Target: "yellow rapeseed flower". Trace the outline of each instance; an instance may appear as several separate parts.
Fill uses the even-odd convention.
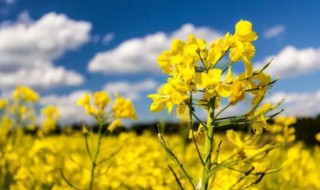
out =
[[[58,108],[52,105],[47,105],[47,106],[41,109],[41,114],[46,117],[54,118],[58,119],[60,116],[58,109]]]
[[[113,121],[112,122],[108,127],[108,129],[111,133],[112,132],[117,128],[123,126],[123,124],[121,120],[120,119],[116,119]]]
[[[258,37],[256,33],[252,29],[252,23],[246,20],[241,20],[236,24],[235,29],[235,37],[239,39],[241,41],[245,42],[249,42],[257,40]]]
[[[244,99],[245,98],[245,94],[246,88],[244,83],[238,80],[234,80],[232,84],[231,93],[229,100],[229,102],[233,105],[234,105],[238,102]]]
[[[265,115],[267,113],[273,109],[275,108],[270,103],[266,103],[262,105],[261,105],[256,111],[249,116],[248,115],[248,119],[253,121],[252,127],[255,133],[260,134],[262,133],[263,128],[268,129],[268,124],[266,120]]]
[[[90,102],[91,100],[91,95],[89,93],[85,93],[82,98],[78,99],[77,104],[78,105],[83,107],[87,113],[87,114],[94,115],[97,113],[97,110],[92,106]]]
[[[99,92],[95,92],[93,96],[94,98],[94,103],[97,108],[102,111],[103,111],[111,100],[111,99],[108,94],[107,92],[103,91],[97,91]]]
[[[20,100],[30,102],[34,102],[32,103],[36,102],[39,98],[39,94],[30,88],[26,86],[17,86],[13,94],[13,99],[16,100]]]
[[[320,133],[317,133],[315,136],[316,139],[319,143],[320,141]]]
[[[220,81],[221,76],[222,74],[222,70],[220,69],[213,68],[208,71],[208,73],[204,72],[197,74],[196,78],[195,79],[196,86],[198,86],[200,88],[208,88],[206,87],[214,88],[217,86]]]
[[[113,113],[115,118],[130,118],[136,120],[137,118],[135,109],[133,105],[133,104],[130,99],[127,99],[121,96],[117,96],[113,106],[112,109]]]
[[[276,118],[275,117],[275,122],[276,124],[280,124],[285,126],[289,126],[295,124],[297,121],[296,117],[290,116],[280,116]]]
[[[6,108],[9,104],[8,100],[3,98],[0,98],[0,110]]]

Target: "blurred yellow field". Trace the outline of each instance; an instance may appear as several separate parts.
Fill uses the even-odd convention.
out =
[[[19,134],[14,143],[9,143],[13,140],[9,138],[1,141],[1,189],[73,189],[61,178],[61,173],[78,188],[88,187],[90,175],[89,169],[90,165],[89,158],[84,147],[84,138],[82,133],[77,134],[65,134],[40,138],[28,135]],[[173,176],[168,167],[169,165],[177,170],[182,183],[189,189],[191,188],[184,178],[182,174],[166,154],[155,135],[148,133],[139,136],[132,133],[123,133],[118,136],[103,137],[101,152],[98,162],[108,158],[98,166],[95,184],[97,189],[179,189]],[[264,171],[266,165],[271,169],[282,167],[278,173],[267,174],[259,184],[248,189],[320,189],[319,175],[320,147],[307,147],[300,143],[295,143],[284,147],[280,147],[270,152],[266,158],[266,163],[262,164],[257,163],[255,171]],[[185,144],[181,137],[175,135],[168,137],[169,142],[192,173],[196,176],[201,174],[197,160],[192,144]],[[229,189],[243,174],[230,170],[223,170],[217,177],[212,189]],[[229,142],[225,139],[222,144],[221,160],[231,155],[233,150]],[[246,179],[247,184],[254,179]]]

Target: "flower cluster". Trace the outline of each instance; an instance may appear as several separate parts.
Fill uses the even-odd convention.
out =
[[[130,100],[118,95],[117,95],[111,110],[112,110],[112,114],[110,114],[106,113],[106,109],[111,101],[111,99],[106,91],[98,91],[91,95],[87,93],[80,99],[77,102],[78,105],[83,106],[87,113],[93,116],[98,120],[106,121],[110,121],[113,117],[112,123],[109,125],[108,130],[112,131],[116,128],[123,125],[121,119],[120,121],[121,118],[128,119],[132,119],[136,120],[137,118],[134,106]],[[93,104],[91,101],[93,98]]]
[[[111,99],[106,91],[98,91],[93,94],[93,96],[88,93],[85,94],[82,98],[77,101],[78,105],[83,106],[87,113],[95,117],[99,127],[98,130],[97,136],[98,137],[94,138],[94,134],[89,132],[87,128],[83,125],[83,130],[84,134],[86,151],[89,157],[91,163],[91,167],[89,168],[90,174],[88,185],[88,189],[91,190],[96,189],[95,182],[95,177],[100,167],[101,169],[103,161],[99,161],[101,147],[102,143],[101,144],[103,134],[102,129],[106,123],[110,123],[107,129],[111,132],[118,127],[123,126],[121,119],[123,118],[128,119],[137,119],[136,113],[133,104],[130,100],[116,94],[116,98],[110,111],[106,112],[106,109],[111,101]],[[96,143],[95,147],[89,144],[88,137],[92,137],[92,140],[95,139]],[[68,180],[64,178],[64,179],[68,184],[72,184]],[[109,159],[111,158],[105,158],[105,161]],[[91,101],[93,98],[93,103]]]
[[[47,105],[47,106],[41,109],[41,113],[45,118],[42,124],[42,128],[41,128],[40,132],[45,134],[55,130],[57,127],[58,121],[60,117],[60,114],[58,108],[52,105]]]
[[[8,118],[5,120],[11,120],[12,126],[12,128],[27,127],[32,130],[36,128],[36,112],[34,107],[35,103],[39,100],[39,94],[32,89],[26,86],[17,86],[13,93],[12,97],[7,99],[5,98],[0,98],[0,113],[3,117],[4,118]]]
[[[218,39],[210,44],[207,49],[207,42],[202,39],[197,39],[194,35],[190,34],[186,42],[176,39],[173,40],[170,50],[165,50],[158,58],[158,64],[162,71],[169,76],[166,83],[159,88],[157,94],[150,94],[148,97],[153,100],[149,110],[155,112],[165,109],[170,113],[175,105],[177,106],[177,114],[184,113],[189,106],[196,105],[208,109],[208,101],[215,99],[215,109],[220,107],[221,98],[228,98],[229,105],[234,105],[243,100],[247,97],[251,99],[252,106],[256,108],[265,96],[267,90],[273,82],[270,76],[263,71],[269,64],[262,69],[253,71],[251,60],[255,54],[255,48],[253,43],[257,38],[257,34],[252,29],[252,25],[249,21],[241,20],[236,25],[234,34],[227,33],[224,37]],[[267,103],[257,110],[252,110],[247,114],[248,118],[255,120],[254,130],[261,133],[262,128],[267,126],[264,116],[264,114],[277,107]],[[232,64],[240,61],[244,62],[244,72],[236,76],[233,76]],[[197,94],[202,93],[201,100],[192,99],[192,94]],[[226,62],[224,57],[229,53],[229,57]]]
[[[296,137],[295,134],[295,128],[291,125],[293,125],[296,123],[297,119],[294,117],[282,116],[278,116],[280,117],[275,118],[274,122],[275,122],[270,128],[270,132],[275,135],[275,141],[281,143],[290,143],[294,141]]]
[[[30,102],[34,103],[34,102],[38,101],[39,97],[38,93],[36,92],[30,88],[26,86],[17,86],[17,87],[14,92],[13,97],[14,100],[20,100],[28,102]]]

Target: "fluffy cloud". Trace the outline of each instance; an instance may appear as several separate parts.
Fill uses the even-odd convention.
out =
[[[91,91],[83,90],[78,90],[80,91],[75,91],[67,95],[60,96],[56,95],[49,95],[41,98],[39,103],[43,106],[50,104],[56,106],[58,109],[60,113],[61,117],[60,119],[61,123],[66,124],[77,122],[92,122],[93,120],[90,116],[85,113],[84,109],[83,109],[79,106],[76,104],[77,100],[83,96],[86,92],[90,92]]]
[[[284,110],[284,114],[297,116],[298,117],[306,117],[315,116],[319,114],[320,112],[320,106],[319,108],[320,100],[320,90],[319,90],[315,92],[293,93],[279,92],[274,94],[269,98],[265,101],[270,102],[275,104],[284,99],[285,101],[283,104]]]
[[[298,49],[293,46],[287,46],[276,55],[269,56],[261,62],[256,63],[256,67],[259,68],[268,62],[273,58],[274,59],[271,65],[267,68],[267,72],[274,76],[279,76],[284,77],[293,76],[310,73],[316,70],[320,69],[320,49],[312,48]]]
[[[264,37],[268,39],[279,36],[281,34],[284,32],[285,32],[285,26],[283,25],[277,25],[275,26],[274,26],[270,28],[266,31],[264,33]]]
[[[0,72],[0,87],[8,89],[18,84],[21,85],[25,85],[30,86],[36,88],[47,88],[59,85],[63,85],[74,86],[83,83],[83,77],[77,73],[73,71],[68,71],[62,67],[54,67],[50,65],[46,67],[41,67],[28,70],[29,69],[20,69],[6,73],[7,72]]]
[[[133,100],[136,100],[140,98],[140,93],[151,90],[154,90],[158,86],[157,82],[151,79],[148,79],[135,83],[130,82],[126,81],[121,81],[108,84],[107,83],[104,87],[105,90],[111,94],[116,93],[116,92],[124,96]]]
[[[91,29],[91,25],[89,22],[73,20],[62,14],[48,13],[36,21],[31,20],[28,14],[24,12],[15,23],[9,23],[1,24],[0,33],[0,88],[12,87],[18,84],[27,84],[33,87],[41,87],[45,88],[60,85],[78,85],[82,83],[84,79],[80,74],[74,71],[67,70],[63,67],[57,67],[52,63],[59,58],[67,51],[76,49],[89,41],[90,37],[89,33]]]
[[[138,38],[130,39],[121,43],[119,46],[114,49],[103,52],[97,53],[89,63],[88,68],[89,72],[100,72],[109,74],[120,73],[124,74],[129,73],[133,73],[148,72],[153,71],[160,72],[160,70],[155,62],[156,62],[157,56],[164,50],[169,48],[172,40],[174,38],[186,39],[188,34],[193,33],[196,37],[203,38],[210,41],[216,39],[222,35],[218,32],[206,27],[196,27],[191,24],[185,24],[178,30],[170,34],[167,34],[163,32],[158,32],[154,34],[148,35],[142,38]]]

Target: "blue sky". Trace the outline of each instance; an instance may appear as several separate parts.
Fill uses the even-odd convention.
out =
[[[250,0],[246,1],[208,1],[151,1],[120,1],[112,0],[86,1],[82,0],[72,1],[65,1],[61,0],[49,1],[0,0],[0,90],[3,96],[7,96],[17,84],[28,85],[36,89],[42,96],[39,106],[49,103],[56,105],[62,110],[63,120],[82,120],[86,116],[74,105],[75,100],[84,92],[105,89],[112,92],[117,91],[134,99],[139,117],[146,121],[168,115],[166,113],[152,114],[148,112],[150,101],[146,98],[147,94],[155,92],[157,87],[166,80],[157,67],[156,60],[157,54],[164,50],[169,48],[171,40],[175,37],[185,37],[187,33],[194,33],[197,37],[213,40],[227,32],[234,32],[234,24],[242,18],[251,21],[259,37],[255,44],[257,51],[253,63],[257,65],[264,63],[273,56],[274,60],[268,71],[275,76],[280,76],[281,80],[270,91],[268,100],[274,103],[285,97],[287,101],[283,106],[286,110],[286,114],[301,116],[314,116],[320,113],[320,85],[319,81],[320,59],[320,27],[319,20],[320,1],[300,1],[296,0],[286,1],[267,0],[263,1]]]

